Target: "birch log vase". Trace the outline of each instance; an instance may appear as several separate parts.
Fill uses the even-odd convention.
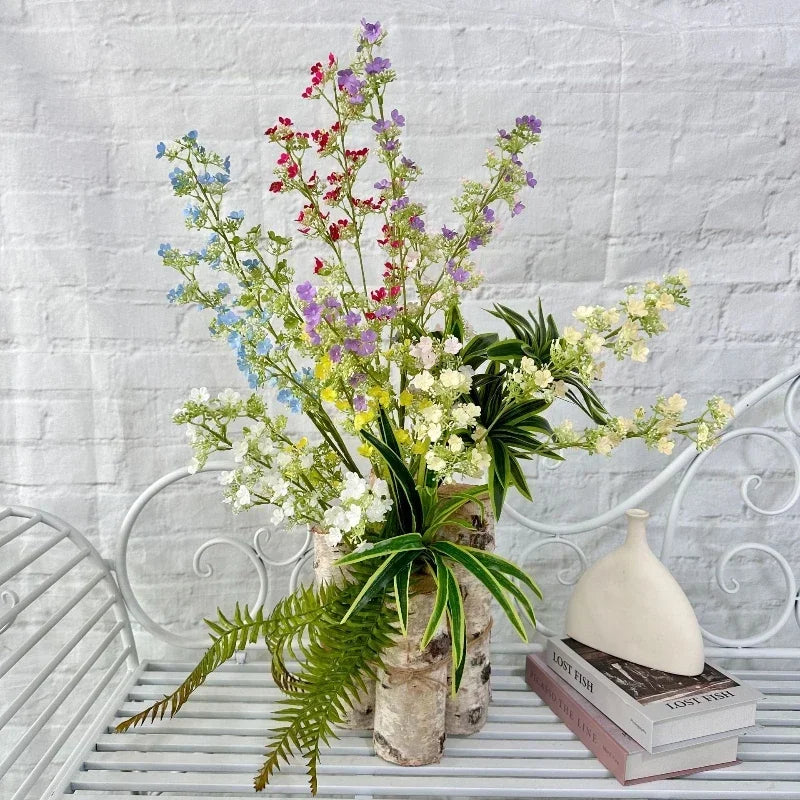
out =
[[[444,620],[424,651],[420,649],[420,643],[433,609],[435,594],[434,582],[430,580],[423,586],[418,585],[409,598],[407,636],[398,637],[396,644],[383,653],[384,669],[379,670],[376,690],[373,740],[376,754],[385,760],[403,766],[418,766],[435,763],[441,760],[446,737],[445,720],[450,662],[450,637]]]
[[[346,569],[335,565],[337,560],[347,554],[348,550],[340,545],[332,545],[323,531],[312,528],[314,553],[313,557],[314,579],[314,586],[318,587],[325,583],[343,584],[348,576]],[[342,723],[342,727],[353,730],[360,729],[369,730],[373,728],[373,723],[375,703],[375,680],[367,680],[367,693],[361,692],[353,703]]]
[[[478,732],[486,723],[491,696],[490,678],[491,672],[490,642],[492,622],[491,607],[491,594],[472,574],[458,564],[452,567],[463,597],[467,634],[466,658],[461,684],[455,697],[448,692],[446,708],[446,730],[449,735],[468,735]],[[487,494],[464,505],[456,516],[471,527],[447,526],[441,531],[440,536],[450,541],[493,552],[495,545],[495,528]],[[459,483],[440,487],[440,496],[448,496],[470,487]]]

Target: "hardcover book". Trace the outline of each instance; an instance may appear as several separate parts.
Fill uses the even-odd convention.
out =
[[[623,785],[685,775],[695,772],[728,766],[736,762],[738,739],[737,735],[715,738],[654,754],[649,753],[554,672],[550,669],[542,656],[529,654],[526,663],[526,682],[548,705],[551,709],[613,775]]]
[[[546,655],[548,665],[552,669],[636,741],[652,753],[661,746],[749,727],[755,724],[756,703],[763,698],[758,691],[741,683],[717,668],[706,664],[702,674],[695,676],[683,676],[656,670],[623,660],[582,644],[573,639],[553,639],[548,640]]]

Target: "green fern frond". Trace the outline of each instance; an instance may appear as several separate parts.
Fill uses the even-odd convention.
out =
[[[284,651],[294,655],[296,649],[303,653],[298,673],[283,683],[285,698],[279,702],[267,759],[254,780],[256,790],[263,790],[282,762],[288,762],[293,756],[302,755],[305,759],[312,795],[317,792],[317,769],[321,747],[337,736],[334,728],[343,722],[348,711],[360,694],[366,691],[366,682],[376,677],[377,668],[382,664],[381,653],[392,644],[396,635],[397,615],[385,604],[385,590],[353,612],[344,625],[340,622],[363,586],[362,565],[353,565],[354,580],[341,587],[327,585],[316,591],[302,588],[282,601],[273,613],[277,623],[270,631],[268,642],[273,656],[273,671],[285,668]]]
[[[267,632],[270,625],[270,618],[265,619],[263,607],[258,610],[254,617],[247,607],[241,608],[237,603],[233,616],[233,620],[229,620],[218,608],[218,621],[204,620],[211,629],[212,644],[193,671],[175,691],[144,710],[118,724],[115,730],[120,733],[149,720],[162,719],[168,708],[171,718],[184,705],[194,691],[205,682],[206,678],[223,663],[233,656],[235,651],[242,649],[249,643],[255,643],[261,638],[267,638]]]

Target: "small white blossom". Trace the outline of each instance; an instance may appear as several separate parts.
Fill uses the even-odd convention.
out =
[[[249,446],[249,442],[242,440],[244,441],[236,442],[232,447],[232,453],[235,461],[239,463],[243,461],[248,452]]]
[[[535,384],[538,388],[543,389],[553,382],[553,378],[551,372],[545,368],[536,370],[533,374],[533,379]]]
[[[429,423],[440,423],[443,416],[443,410],[441,406],[433,404],[434,405],[427,406],[421,410],[421,416]]]
[[[443,348],[445,353],[452,355],[459,353],[462,348],[462,344],[456,337],[451,335],[445,340]]]
[[[240,485],[234,497],[236,505],[237,504],[240,506],[245,506],[251,504],[251,497],[249,489],[244,485]]]
[[[595,443],[595,451],[601,455],[608,455],[612,450],[614,445],[612,440],[609,436],[605,435],[599,437]]]
[[[491,458],[486,450],[475,448],[470,455],[470,459],[474,467],[480,472],[486,471],[491,463]]]
[[[462,451],[464,447],[464,443],[462,439],[456,434],[452,434],[447,441],[447,445],[451,452],[458,453]]]
[[[580,331],[573,327],[568,326],[564,328],[563,337],[569,345],[574,346],[578,344],[581,339],[582,335]]]
[[[333,527],[329,527],[325,536],[326,541],[329,546],[333,548],[339,545],[343,537],[343,533],[339,528]]]
[[[673,295],[667,292],[662,292],[659,296],[656,302],[656,308],[660,310],[673,311],[675,308],[675,303]]]
[[[208,402],[210,398],[209,390],[205,387],[199,387],[191,390],[189,398],[193,403],[204,404]]]
[[[416,375],[411,380],[411,385],[420,391],[427,392],[433,387],[435,380],[431,374],[431,373],[426,370]]]
[[[647,361],[647,357],[650,349],[641,341],[636,341],[633,345],[631,352],[631,359],[634,361],[643,363]]]
[[[445,369],[440,374],[439,379],[442,386],[447,389],[454,389],[463,392],[469,388],[470,382],[469,378],[457,370]]]
[[[480,407],[472,403],[467,403],[454,406],[451,412],[451,416],[456,424],[462,426],[467,426],[473,424],[475,420],[480,416]]]
[[[627,301],[626,306],[627,312],[629,316],[637,318],[643,317],[647,315],[647,307],[645,301],[640,298],[632,298]]]
[[[366,481],[356,473],[352,472],[347,472],[345,476],[345,484],[340,496],[343,503],[349,500],[357,500],[364,496],[368,489]]]
[[[675,414],[679,414],[683,412],[688,402],[679,394],[675,393],[663,402],[663,408],[666,413]]]
[[[666,437],[661,437],[657,443],[657,447],[658,451],[669,456],[672,452],[675,444],[674,440],[671,440]]]
[[[432,451],[429,451],[425,456],[426,465],[432,470],[436,472],[443,470],[446,466],[446,461]]]
[[[592,333],[584,338],[584,344],[588,352],[594,355],[600,353],[605,343],[604,337],[596,333]]]
[[[722,422],[726,422],[734,417],[734,408],[721,397],[713,397],[709,403],[709,407],[714,415]]]
[[[236,407],[241,401],[241,395],[232,389],[227,388],[218,395],[218,400],[221,405],[225,407]]]

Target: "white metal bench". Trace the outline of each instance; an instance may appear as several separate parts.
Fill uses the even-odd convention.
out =
[[[112,732],[115,723],[172,690],[194,664],[139,660],[129,615],[153,635],[188,648],[205,647],[203,639],[174,633],[152,619],[136,599],[128,577],[128,539],[141,510],[164,488],[188,476],[180,469],[156,482],[136,500],[124,520],[115,562],[104,561],[86,538],[63,520],[31,508],[10,507],[0,511],[0,751],[0,800],[36,797],[105,800],[112,797],[154,794],[174,800],[213,796],[254,797],[250,779],[262,761],[270,714],[279,695],[263,662],[226,663],[196,694],[177,717],[119,735]],[[757,685],[768,698],[760,705],[759,730],[742,741],[739,766],[680,779],[622,788],[524,684],[522,654],[527,646],[495,642],[498,662],[511,653],[510,665],[495,664],[492,678],[494,697],[487,726],[475,737],[451,737],[440,765],[404,769],[374,758],[369,735],[345,731],[322,760],[319,797],[399,797],[418,796],[588,798],[800,798],[800,648],[794,623],[800,624],[796,579],[788,558],[765,542],[732,543],[716,560],[716,579],[721,591],[734,594],[740,587],[730,573],[732,560],[743,553],[757,553],[776,569],[786,591],[770,610],[771,622],[755,634],[730,638],[706,631],[709,657],[760,660],[767,667],[756,669],[737,659],[737,674]],[[761,479],[751,474],[741,481],[741,496],[750,516],[790,513],[800,497],[800,427],[795,416],[800,386],[800,364],[751,392],[737,404],[737,425],[722,438],[765,437],[777,443],[788,459],[790,492],[775,508],[759,508],[750,495]],[[573,525],[538,523],[509,508],[509,517],[533,532],[527,555],[546,545],[564,546],[585,567],[585,553],[570,535],[607,525],[674,479],[678,482],[669,511],[661,556],[669,562],[684,494],[708,455],[686,450],[645,487],[601,515]],[[288,559],[271,559],[265,552],[258,531],[252,543],[225,539],[249,558],[260,577],[259,603],[266,598],[267,570],[284,569],[292,587],[308,559],[307,543]],[[784,430],[746,426],[748,407],[783,393]],[[284,767],[265,796],[307,794],[303,766]],[[787,532],[780,542],[790,557],[795,543]],[[26,617],[25,636],[14,635]],[[213,463],[208,470],[228,468],[227,464]]]

